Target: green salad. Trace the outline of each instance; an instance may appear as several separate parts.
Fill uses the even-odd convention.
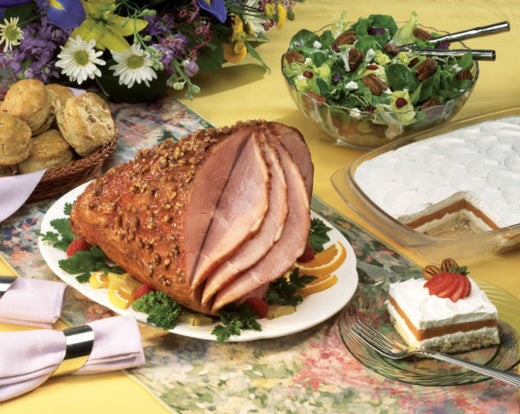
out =
[[[457,98],[472,87],[476,77],[474,60],[469,52],[458,57],[435,57],[419,54],[415,50],[448,48],[449,44],[433,44],[430,40],[441,34],[419,27],[415,12],[409,21],[400,27],[390,15],[372,15],[352,23],[347,22],[345,15],[320,32],[314,32],[304,29],[295,34],[283,59],[283,72],[291,86],[299,92],[304,92],[316,102],[325,106],[346,108],[351,119],[358,120],[368,115],[371,123],[392,126],[386,132],[388,137],[399,135],[405,126],[424,120],[427,114],[426,108],[439,107]]]

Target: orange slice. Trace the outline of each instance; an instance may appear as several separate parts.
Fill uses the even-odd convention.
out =
[[[321,278],[335,271],[342,265],[346,258],[347,253],[345,248],[341,242],[337,241],[326,249],[316,254],[313,259],[304,263],[296,263],[296,265],[299,269],[299,273],[311,275]]]
[[[107,275],[102,271],[95,271],[97,272],[92,272],[90,276],[88,281],[90,286],[93,288],[98,289],[103,288],[107,288],[109,283]]]
[[[304,297],[312,294],[317,293],[329,288],[337,283],[338,279],[335,274],[330,274],[328,277],[318,282],[307,285],[303,288],[297,290],[296,293]]]
[[[132,295],[124,290],[115,288],[108,288],[108,298],[111,303],[115,306],[121,309],[125,309],[129,306],[132,301]]]

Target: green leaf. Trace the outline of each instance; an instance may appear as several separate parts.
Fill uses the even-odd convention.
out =
[[[260,331],[261,327],[257,320],[257,316],[247,303],[243,303],[238,305],[234,304],[228,305],[221,309],[219,313],[221,324],[216,325],[212,331],[212,335],[216,336],[218,342],[222,342],[234,335],[240,335],[241,331],[248,329]]]
[[[304,45],[312,45],[313,41],[319,40],[319,37],[313,32],[306,29],[302,29],[295,34],[291,39],[289,47],[291,49],[298,49]]]
[[[165,329],[171,329],[175,327],[179,316],[182,310],[181,306],[163,292],[159,291],[149,291],[133,302],[132,307],[137,311],[142,312],[147,314],[147,322],[151,323],[158,327]]]
[[[303,288],[317,278],[311,275],[300,275],[298,267],[290,273],[288,280],[284,275],[275,281],[270,283],[266,296],[267,303],[271,305],[288,305],[295,306],[303,301],[303,299],[301,295],[296,294],[297,289]]]
[[[264,69],[268,72],[270,72],[270,68],[269,67],[262,58],[258,52],[256,52],[255,48],[247,42],[248,43],[245,43],[248,53],[255,59],[260,62]]]
[[[394,91],[402,90],[407,89],[411,93],[416,89],[418,85],[418,81],[414,74],[407,66],[400,64],[394,63],[396,64],[391,64],[386,68],[386,72],[388,84],[390,88]]]
[[[202,72],[208,72],[217,70],[221,68],[224,62],[222,42],[214,43],[213,42],[206,45],[200,49],[198,58],[197,59],[197,64]]]
[[[311,225],[309,235],[309,241],[315,252],[319,252],[324,249],[324,245],[330,241],[330,238],[327,233],[331,230],[323,221],[318,218],[313,218],[311,221]]]

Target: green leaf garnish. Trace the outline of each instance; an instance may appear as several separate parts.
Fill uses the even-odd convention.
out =
[[[181,306],[163,292],[157,291],[149,291],[133,302],[133,309],[147,314],[147,322],[151,323],[158,327],[165,329],[171,329],[175,327],[177,323],[177,320],[182,310]]]
[[[226,306],[220,310],[219,314],[221,323],[214,327],[212,334],[216,336],[218,342],[223,342],[233,335],[240,335],[240,332],[245,329],[249,329],[259,331],[261,330],[261,326],[257,320],[257,316],[247,303],[243,303],[239,305],[231,304]]]

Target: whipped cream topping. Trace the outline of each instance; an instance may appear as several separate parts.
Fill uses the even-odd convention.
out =
[[[471,292],[468,297],[460,299],[455,302],[448,298],[442,298],[429,294],[428,289],[424,287],[425,279],[419,279],[411,279],[401,282],[390,284],[389,289],[389,294],[401,309],[407,316],[410,321],[417,329],[422,330],[432,327],[482,320],[487,320],[498,319],[498,315],[496,307],[490,302],[486,295],[471,278]]]
[[[513,116],[497,120],[487,121],[409,144],[361,163],[355,172],[354,179],[363,192],[380,208],[396,219],[417,214],[457,193],[463,193],[470,202],[482,211],[501,228],[520,223],[520,116]]]

